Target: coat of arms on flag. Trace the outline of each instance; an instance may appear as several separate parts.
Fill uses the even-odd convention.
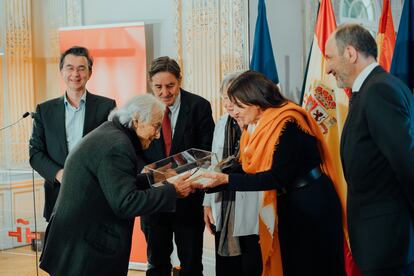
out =
[[[313,84],[310,85],[309,89],[309,93],[305,93],[303,101],[303,105],[305,109],[309,112],[321,128],[323,134],[327,134],[329,129],[337,123],[337,120],[334,112],[336,108],[335,91],[323,82],[319,80],[314,80]]]
[[[337,190],[341,203],[343,211],[343,220],[345,239],[347,239],[346,200],[347,187],[343,174],[339,151],[339,145],[342,129],[347,115],[350,92],[348,89],[345,90],[338,88],[335,78],[331,75],[327,75],[325,68],[325,44],[330,34],[334,32],[336,28],[336,23],[331,1],[329,0],[320,0],[320,5],[317,18],[313,43],[311,47],[302,92],[302,105],[313,117],[319,125],[323,133],[333,160],[335,168],[339,175],[340,180],[338,184]],[[352,276],[359,276],[361,274],[354,263],[348,247],[347,241],[345,244],[346,267],[347,275]]]

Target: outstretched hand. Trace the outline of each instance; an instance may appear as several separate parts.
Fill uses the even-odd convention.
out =
[[[192,184],[193,188],[200,189],[207,189],[216,187],[221,185],[228,184],[229,178],[228,174],[220,173],[204,173],[199,176],[202,178],[206,178],[211,180],[203,184],[199,183],[198,184],[195,180]]]

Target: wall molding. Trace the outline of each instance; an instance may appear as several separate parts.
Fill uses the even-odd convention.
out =
[[[248,68],[249,53],[248,52],[248,0],[213,0],[209,1],[199,0],[188,1],[176,0],[176,24],[178,59],[181,63],[183,74],[183,87],[194,93],[199,95],[209,100],[212,106],[213,116],[216,120],[222,113],[221,102],[218,92],[220,85],[224,75],[229,72],[245,70]]]

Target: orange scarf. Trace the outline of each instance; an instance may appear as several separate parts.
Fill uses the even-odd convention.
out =
[[[337,177],[330,154],[322,133],[319,127],[310,114],[300,107],[293,103],[289,102],[280,108],[269,108],[265,110],[254,132],[250,135],[247,130],[243,132],[240,142],[240,154],[243,170],[247,173],[256,173],[270,170],[272,166],[275,147],[279,141],[279,138],[285,126],[288,121],[294,121],[305,132],[317,138],[318,142],[318,148],[321,155],[322,162],[321,167],[322,171],[330,178],[333,183],[341,202],[343,213],[343,219],[345,219],[345,202],[346,194],[338,185]],[[270,213],[274,215],[274,227],[269,226],[269,219],[264,218],[261,211],[259,218],[259,233],[263,264],[263,276],[282,276],[283,272],[278,234],[277,217],[276,190],[264,192],[261,210],[267,209],[267,215],[269,208],[274,209]]]

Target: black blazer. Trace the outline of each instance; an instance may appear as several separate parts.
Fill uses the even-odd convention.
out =
[[[181,89],[181,100],[179,113],[172,141],[170,155],[192,148],[196,148],[211,151],[211,147],[214,129],[214,122],[212,116],[211,104],[205,99],[197,95],[193,94]],[[196,221],[203,222],[203,209],[202,205],[204,194],[202,191],[198,191],[183,199],[177,200],[177,209],[175,214],[177,218],[184,223],[193,223]],[[166,157],[164,150],[164,142],[161,134],[160,139],[153,141],[148,149],[144,153],[146,164],[157,161]],[[151,216],[151,220],[155,221],[164,215],[170,214],[155,214]],[[150,218],[143,218],[143,224]]]
[[[64,96],[53,99],[37,105],[36,111],[34,116],[33,129],[32,135],[29,142],[29,147],[30,163],[33,169],[37,171],[45,180],[44,186],[45,188],[45,196],[44,217],[49,220],[59,192],[60,184],[55,181],[56,173],[63,168],[68,153],[65,124],[65,115]],[[86,105],[83,135],[84,136],[107,120],[109,113],[116,105],[114,100],[86,92]]]
[[[397,78],[385,72],[379,65],[369,75],[354,99],[345,123],[341,139],[341,156],[344,174],[348,185],[348,195],[347,202],[350,243],[353,255],[357,264],[362,271],[402,266],[414,261],[414,98],[408,88]]]
[[[137,165],[140,160],[139,141],[135,133],[126,129],[116,122],[106,122],[86,136],[82,140],[69,155],[65,165],[65,170],[60,191],[55,209],[47,228],[45,238],[45,246],[42,253],[40,267],[52,275],[67,276],[97,275],[104,276],[127,275],[134,221],[135,216],[147,214],[157,211],[175,211],[176,193],[173,185],[165,185],[161,187],[150,189],[146,175],[136,175]]]

